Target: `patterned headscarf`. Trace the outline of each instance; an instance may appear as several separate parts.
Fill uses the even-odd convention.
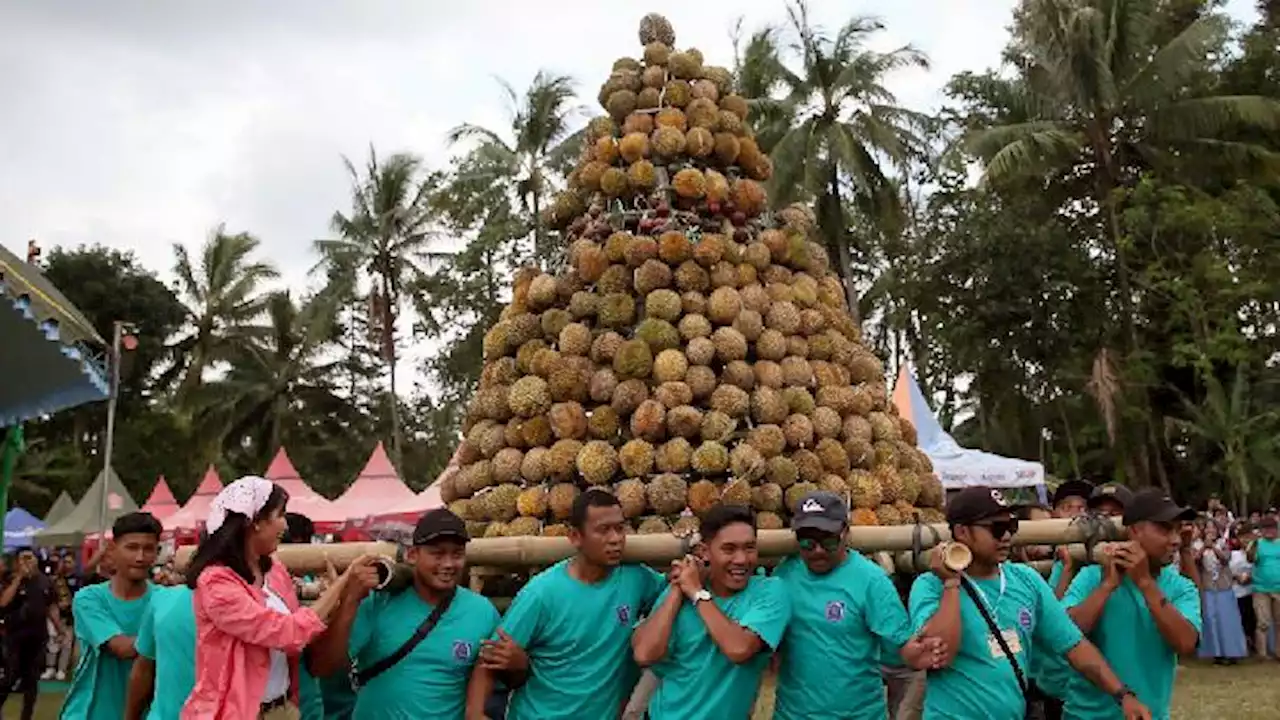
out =
[[[265,506],[274,487],[273,483],[259,476],[244,476],[229,484],[220,491],[211,504],[206,524],[208,533],[214,533],[224,524],[228,512],[239,513],[251,519],[257,516]]]

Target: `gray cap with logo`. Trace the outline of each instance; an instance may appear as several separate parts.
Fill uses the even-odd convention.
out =
[[[805,495],[794,509],[792,526],[795,531],[810,529],[825,533],[839,533],[848,522],[849,510],[843,498],[834,493],[823,491],[815,491]]]

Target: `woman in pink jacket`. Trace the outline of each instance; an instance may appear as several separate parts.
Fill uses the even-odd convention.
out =
[[[262,717],[298,718],[298,659],[304,648],[325,629],[327,620],[340,604],[344,586],[349,582],[376,583],[376,576],[368,559],[357,561],[309,608],[300,608],[293,583],[284,565],[271,558],[286,528],[285,507],[288,497],[286,491],[261,477],[247,476],[229,484],[213,501],[207,522],[208,537],[199,545],[186,574],[192,589],[197,632],[195,683],[182,711],[183,720],[251,720]]]

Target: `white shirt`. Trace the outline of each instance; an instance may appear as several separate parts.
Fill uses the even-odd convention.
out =
[[[1243,598],[1251,595],[1253,591],[1252,584],[1243,585],[1238,582],[1240,577],[1247,574],[1251,576],[1253,569],[1253,564],[1248,562],[1245,550],[1233,550],[1229,562],[1229,568],[1234,577],[1233,592],[1236,598]]]
[[[270,653],[270,670],[267,685],[262,699],[264,703],[274,701],[286,695],[289,691],[290,679],[287,658],[283,651],[272,649]],[[283,600],[264,582],[264,589],[266,596],[265,602],[267,607],[281,614],[290,614],[288,607]]]

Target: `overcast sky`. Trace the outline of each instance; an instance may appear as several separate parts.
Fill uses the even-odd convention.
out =
[[[349,183],[339,157],[346,155],[360,163],[371,142],[382,154],[408,149],[438,164],[449,156],[444,133],[463,121],[504,128],[507,119],[495,75],[523,89],[539,67],[574,76],[591,104],[615,57],[639,54],[637,22],[648,11],[660,11],[674,22],[680,47],[699,46],[710,64],[732,65],[730,30],[739,16],[748,30],[785,19],[782,0],[539,0],[324,0],[165,0],[0,0],[0,242],[20,253],[32,236],[46,246],[97,243],[134,250],[144,263],[168,277],[175,241],[195,249],[217,222],[256,234],[290,285],[301,286],[314,262],[310,240],[325,235],[331,213],[349,206]],[[852,12],[879,15],[887,25],[879,50],[911,42],[930,55],[933,70],[904,72],[890,82],[904,104],[925,110],[938,104],[940,87],[957,71],[990,67],[998,60],[1014,0],[810,0],[817,22],[833,30]],[[1252,21],[1252,0],[1230,0],[1235,16]]]

